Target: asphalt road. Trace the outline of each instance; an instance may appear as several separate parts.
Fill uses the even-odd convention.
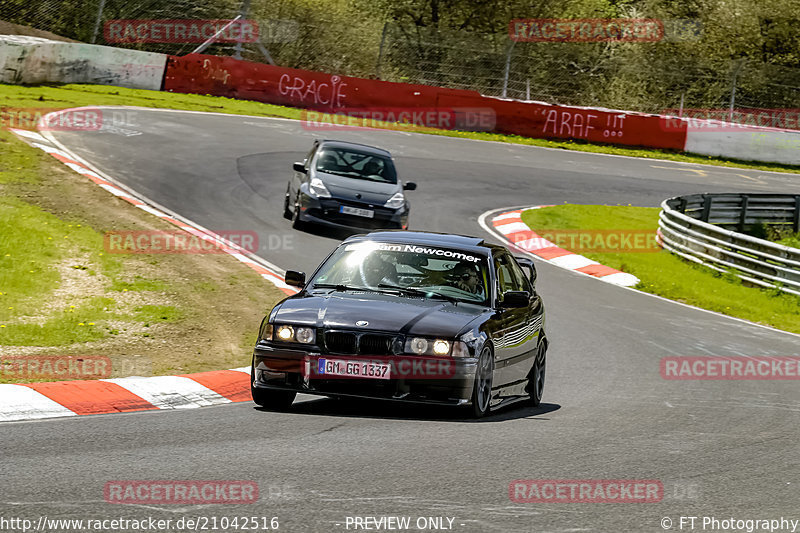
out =
[[[237,515],[279,517],[281,531],[346,531],[347,516],[452,516],[454,531],[662,531],[662,517],[673,519],[671,530],[679,531],[679,516],[751,519],[800,518],[800,394],[795,381],[664,381],[659,374],[659,359],[671,355],[800,355],[800,338],[637,293],[539,263],[539,287],[548,308],[547,331],[552,342],[543,406],[507,409],[478,422],[461,418],[449,411],[303,398],[290,413],[263,413],[248,403],[193,410],[148,412],[2,424],[0,428],[0,515],[34,518],[128,518]],[[485,235],[476,218],[487,209],[537,204],[600,203],[657,206],[665,197],[701,191],[795,191],[800,176],[643,160],[385,131],[306,132],[297,122],[244,117],[136,110],[135,136],[109,131],[57,134],[57,139],[91,163],[146,196],[212,230],[258,231],[262,256],[282,267],[311,271],[342,236],[294,232],[280,213],[291,162],[300,159],[315,136],[342,138],[381,146],[393,151],[403,178],[419,183],[412,199],[411,229]],[[120,506],[102,501],[105,482],[129,479],[221,479],[258,481],[261,501],[249,506]],[[660,503],[602,504],[517,504],[509,501],[509,482],[518,479],[658,479],[666,489]]]

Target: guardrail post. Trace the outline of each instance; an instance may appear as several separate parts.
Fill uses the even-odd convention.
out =
[[[800,232],[800,194],[795,197],[795,207],[793,221],[793,232],[796,233]]]
[[[703,206],[703,210],[701,216],[701,220],[704,222],[708,222],[709,220],[710,213],[712,201],[712,197],[709,195],[704,195]]]
[[[749,195],[742,195],[741,197],[742,201],[741,208],[739,216],[739,221],[738,228],[739,232],[743,232],[744,230],[748,207],[749,199]]]
[[[686,198],[684,197],[680,197],[680,200],[679,209],[682,214],[686,214],[686,208],[688,203]]]

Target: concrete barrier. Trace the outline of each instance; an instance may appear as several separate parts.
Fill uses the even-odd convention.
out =
[[[389,82],[272,66],[224,57],[193,54],[181,57],[87,44],[58,42],[34,37],[0,35],[0,83],[31,84],[52,82],[101,84],[143,89],[206,94],[329,111],[378,108],[474,109],[491,112],[493,121],[490,131],[536,138],[551,138],[676,150],[702,155],[795,165],[800,165],[800,131],[733,125],[711,120],[706,121],[599,108],[554,105],[541,102],[523,102],[487,97],[473,91]]]
[[[33,37],[0,35],[0,82],[12,84],[63,83],[81,83],[111,85],[138,89],[161,90],[167,55],[147,52],[79,43],[68,43]]]
[[[688,130],[684,150],[687,152],[704,155],[732,158],[743,160],[770,162],[792,165],[800,165],[800,131],[753,127],[740,128],[729,124],[715,132],[711,128],[698,131]]]

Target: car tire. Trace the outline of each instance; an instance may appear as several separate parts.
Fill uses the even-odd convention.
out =
[[[299,196],[295,201],[291,219],[292,219],[292,228],[298,230],[302,229],[304,224],[300,218]]]
[[[493,380],[494,363],[492,350],[490,346],[484,346],[481,351],[481,354],[478,360],[472,394],[472,415],[476,418],[482,418],[490,411],[491,399],[491,392]]]
[[[534,363],[528,376],[528,383],[526,390],[529,395],[529,403],[535,407],[540,405],[544,390],[546,371],[546,351],[547,345],[545,341],[541,341],[539,345]]]
[[[251,395],[254,403],[266,409],[276,411],[285,411],[290,408],[296,396],[296,392],[264,389],[254,387],[252,381],[254,374],[254,368],[251,364]]]
[[[288,220],[292,220],[292,212],[289,207],[290,205],[290,188],[287,184],[287,190],[285,194],[284,204],[283,209],[283,217]]]

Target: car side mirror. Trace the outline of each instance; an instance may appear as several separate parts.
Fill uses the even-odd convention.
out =
[[[295,162],[293,165],[293,170],[304,174],[308,172],[307,171],[305,167],[305,164],[301,162]]]
[[[520,308],[525,307],[529,304],[530,294],[528,291],[508,291],[503,294],[503,298],[501,304],[501,308]]]
[[[305,273],[291,270],[287,270],[285,274],[285,283],[288,285],[303,288],[305,285]]]
[[[417,186],[418,185],[414,182],[406,182],[403,187],[404,190],[412,191],[416,190]]]

